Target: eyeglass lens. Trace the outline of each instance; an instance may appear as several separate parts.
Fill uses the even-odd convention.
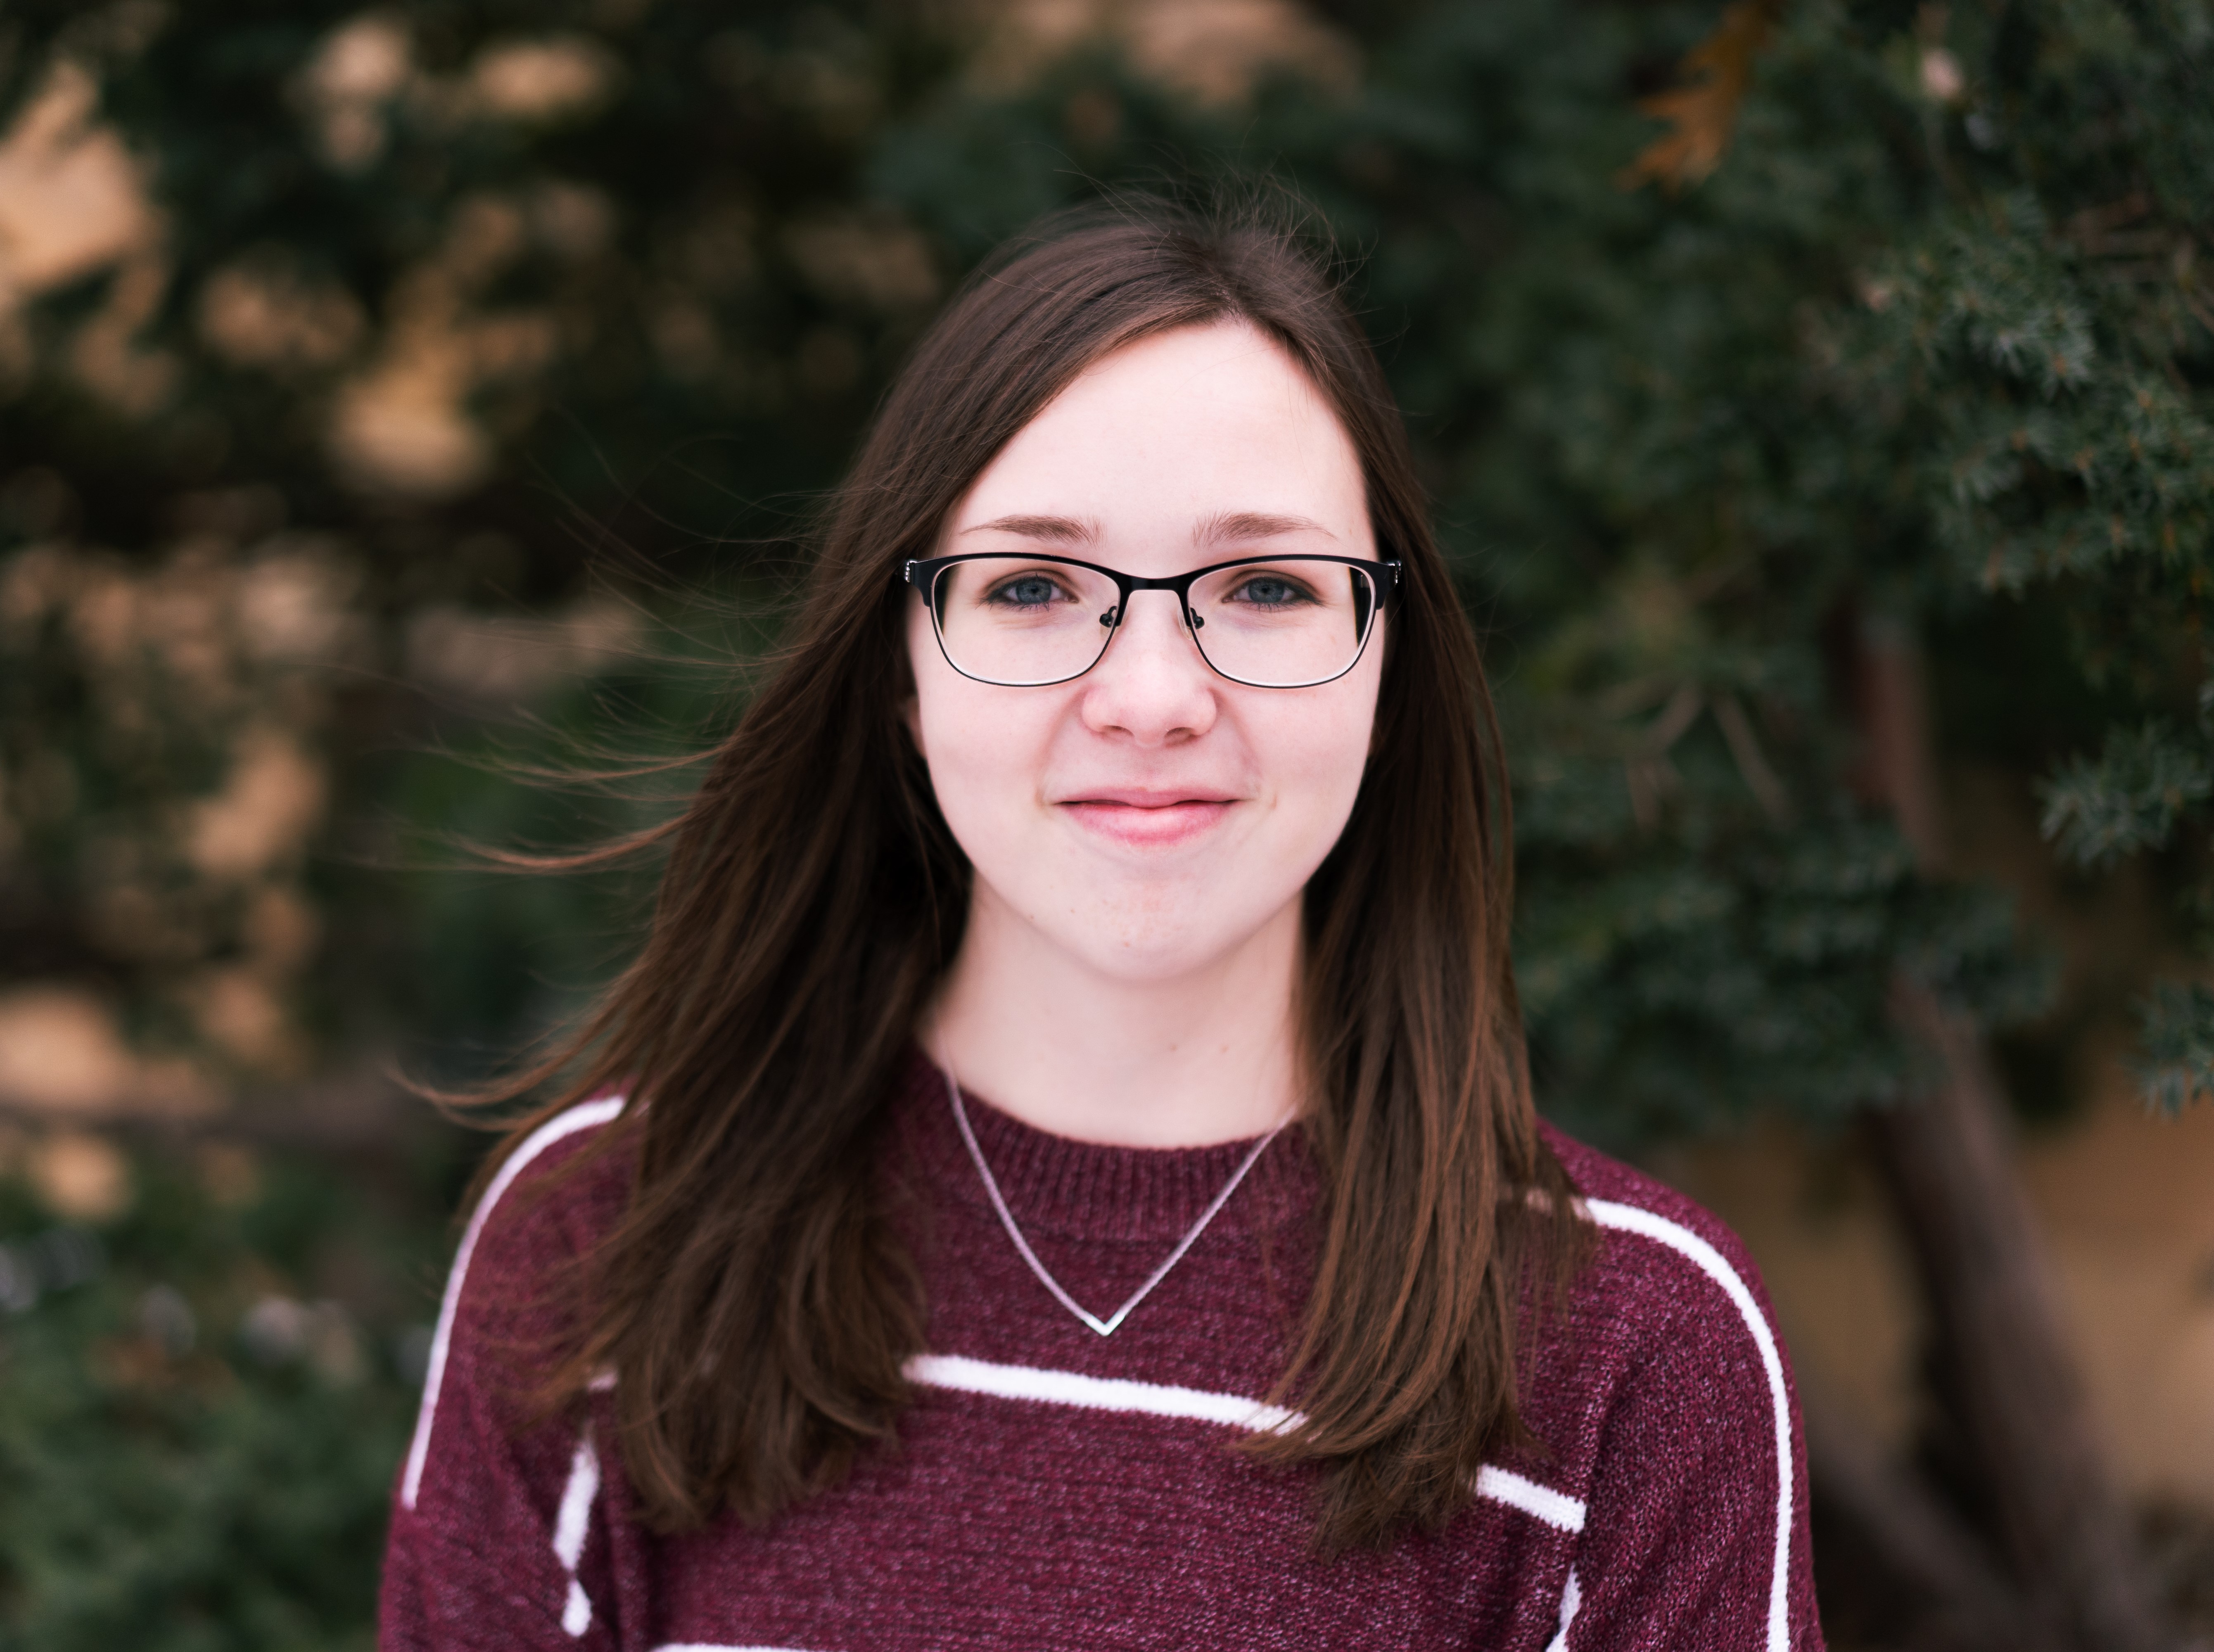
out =
[[[1119,595],[1114,580],[1091,569],[1033,557],[988,557],[952,563],[939,571],[933,608],[947,658],[965,675],[1009,686],[1051,684],[1083,674],[1099,658],[1114,633]],[[1255,687],[1296,687],[1324,682],[1343,674],[1358,659],[1377,597],[1367,571],[1336,562],[1289,562],[1218,569],[1195,582],[1189,596],[1194,639],[1209,664],[1224,676]]]

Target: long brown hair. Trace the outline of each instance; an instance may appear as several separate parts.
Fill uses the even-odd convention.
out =
[[[1463,1504],[1485,1456],[1518,1440],[1514,1332],[1528,1275],[1572,1249],[1566,1178],[1538,1135],[1508,959],[1510,873],[1504,772],[1476,643],[1430,532],[1398,412],[1325,261],[1296,235],[1263,222],[1130,204],[1052,223],[979,270],[954,297],[891,388],[825,521],[804,593],[775,665],[676,822],[649,939],[566,1051],[506,1092],[565,1073],[560,1098],[515,1133],[579,1098],[621,1086],[637,1102],[602,1136],[635,1162],[626,1214],[586,1261],[577,1337],[557,1386],[613,1367],[621,1455],[649,1521],[664,1531],[693,1527],[725,1508],[757,1523],[840,1478],[859,1452],[894,1433],[926,1319],[916,1270],[892,1233],[872,1165],[898,1063],[963,933],[970,879],[898,710],[908,687],[902,560],[929,555],[947,512],[1004,444],[1089,364],[1142,336],[1234,318],[1265,332],[1303,368],[1341,418],[1361,460],[1378,548],[1405,566],[1390,622],[1371,760],[1344,834],[1305,890],[1304,1054],[1318,1092],[1304,1126],[1324,1179],[1312,1292],[1279,1395],[1296,1400],[1305,1425],[1240,1447],[1266,1463],[1318,1465],[1318,1543],[1327,1552],[1440,1522]]]

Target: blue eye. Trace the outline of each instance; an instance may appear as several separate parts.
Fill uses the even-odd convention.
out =
[[[1300,586],[1284,578],[1263,574],[1245,579],[1232,594],[1232,600],[1263,608],[1288,607],[1310,601],[1309,594]]]
[[[996,604],[1025,608],[1047,606],[1065,596],[1056,583],[1046,575],[1033,573],[1010,579],[993,590],[988,600]]]

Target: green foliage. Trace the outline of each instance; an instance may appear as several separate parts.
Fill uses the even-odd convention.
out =
[[[2179,820],[2214,795],[2214,779],[2205,740],[2187,740],[2172,725],[2154,720],[2134,729],[2112,730],[2097,762],[2077,756],[2066,760],[2040,787],[2043,832],[2075,865],[2101,868],[2130,855],[2166,846]]]
[[[388,755],[529,694],[468,678],[512,643],[468,639],[528,610],[560,627],[601,578],[627,588],[717,583],[779,555],[841,463],[877,389],[941,291],[935,249],[861,190],[859,172],[884,123],[956,67],[951,39],[869,5],[357,4],[225,0],[182,11],[25,0],[0,13],[0,128],[80,66],[98,77],[99,110],[141,162],[155,212],[145,236],[26,303],[0,302],[0,986],[64,981],[114,1006],[134,1036],[230,1082],[272,1083],[390,1039],[396,1022],[432,1011],[431,1034],[490,1048],[530,1027],[550,1000],[529,972],[584,978],[559,951],[576,912],[564,894],[503,895],[496,933],[454,946],[462,913],[438,896],[404,911],[356,867],[394,861],[388,786],[406,809],[479,811],[461,829],[524,823],[530,806],[446,792]],[[425,913],[451,967],[430,973],[460,991],[419,992]],[[433,621],[463,640],[433,670],[422,642]]]
[[[504,0],[368,9],[339,0],[222,0],[151,29],[104,28],[80,5],[11,4],[10,94],[28,94],[52,48],[92,61],[102,74],[104,107],[149,163],[168,214],[162,302],[138,339],[190,387],[134,413],[84,392],[70,371],[70,322],[112,298],[97,274],[39,311],[33,378],[0,402],[0,447],[10,468],[44,465],[70,480],[73,526],[89,540],[132,548],[160,541],[177,493],[244,481],[280,489],[293,523],[368,534],[387,590],[404,601],[485,567],[455,545],[488,531],[530,548],[511,594],[544,597],[577,577],[582,546],[549,531],[549,493],[599,524],[619,519],[642,554],[678,554],[698,535],[778,530],[783,501],[832,479],[877,382],[938,294],[930,252],[862,199],[856,170],[886,119],[952,67],[950,43],[868,4],[520,5]],[[435,515],[361,510],[359,462],[333,458],[333,401],[422,344],[446,346],[487,449],[481,461],[392,482],[401,497],[437,504]],[[222,320],[242,282],[281,318],[257,337]],[[624,513],[631,486],[652,471],[665,523]],[[509,52],[551,46],[560,62],[543,91]]]
[[[559,682],[524,719],[462,722],[451,738],[392,757],[367,786],[388,817],[401,868],[382,864],[355,872],[346,901],[384,900],[395,920],[389,945],[373,955],[383,979],[359,979],[359,989],[377,998],[407,1061],[443,1081],[476,1080],[512,1061],[518,1043],[563,1025],[634,951],[651,918],[657,857],[650,849],[551,874],[542,863],[590,854],[648,833],[679,809],[699,776],[695,757],[740,715],[750,681],[747,663],[765,654],[781,607],[774,589],[758,578],[720,597],[694,591],[677,617],[641,610],[639,637],[594,673]]]
[[[2171,1115],[2200,1096],[2214,1096],[2214,993],[2203,985],[2163,982],[2156,990],[2145,1008],[2139,1079],[2150,1104]]]
[[[2015,1020],[2042,1008],[2050,984],[2046,970],[2015,957],[2009,908],[1985,890],[1951,890],[1935,898],[1914,877],[1911,854],[1889,828],[1843,820],[1798,832],[1790,844],[1760,844],[1727,880],[1712,868],[1658,851],[1636,866],[1601,869],[1578,888],[1550,890],[1522,924],[1518,943],[1526,1012],[1544,1035],[1539,1079],[1550,1110],[1583,1132],[1624,1141],[1698,1130],[1725,1117],[1786,1098],[1797,1115],[1819,1125],[1841,1122],[1857,1107],[1896,1098],[1914,1075],[1887,1029],[1889,973],[1902,967],[1997,1021]]]
[[[137,1163],[138,1196],[130,1215],[91,1231],[59,1227],[19,1185],[0,1186],[0,1221],[15,1289],[0,1336],[0,1648],[82,1652],[126,1643],[175,1651],[370,1648],[377,1559],[394,1466],[411,1427],[443,1223],[396,1215],[352,1178],[309,1164],[272,1159],[242,1202],[213,1200],[185,1159],[148,1153]],[[431,1199],[451,1194],[453,1176],[441,1173]]]

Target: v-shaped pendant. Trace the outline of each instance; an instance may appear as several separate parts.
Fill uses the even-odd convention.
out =
[[[1167,1257],[1121,1306],[1104,1320],[1084,1308],[1057,1282],[1025,1240],[982,1153],[969,1119],[951,1065],[941,1057],[940,1065],[946,1075],[948,1092],[959,1133],[977,1169],[990,1201],[1013,1245],[1040,1282],[1066,1309],[1101,1337],[1111,1335],[1177,1265],[1231,1197],[1262,1154],[1290,1121],[1287,1118],[1254,1144],[1231,1178]]]

